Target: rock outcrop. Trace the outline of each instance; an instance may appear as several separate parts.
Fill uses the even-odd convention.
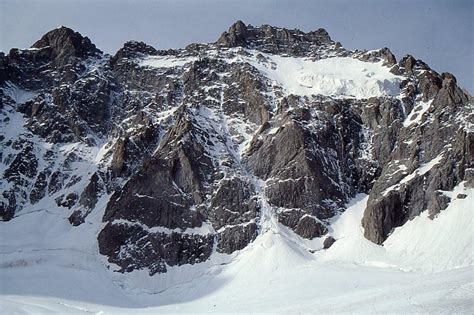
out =
[[[70,63],[72,58],[79,58],[81,59],[96,56],[98,56],[103,53],[91,42],[89,38],[85,37],[69,28],[63,26],[47,33],[39,40],[32,45],[31,47],[35,49],[44,50],[46,55],[52,60],[54,66],[59,67],[63,67]]]
[[[449,204],[450,198],[442,193],[445,191],[450,191],[461,182],[467,179],[466,171],[473,168],[472,153],[468,147],[472,147],[473,135],[466,127],[466,122],[472,122],[474,118],[470,97],[463,92],[456,84],[455,78],[450,74],[442,74],[443,81],[440,89],[434,96],[421,92],[418,97],[422,100],[428,98],[421,106],[413,108],[411,113],[405,119],[397,136],[393,147],[388,156],[387,162],[372,189],[362,223],[365,230],[365,237],[374,242],[380,244],[384,241],[394,228],[402,225],[422,212],[427,210],[433,218]],[[426,87],[430,92],[439,88],[435,80],[436,87]]]
[[[316,52],[320,47],[324,46],[335,45],[326,30],[322,29],[306,33],[296,29],[292,30],[265,25],[258,27],[254,27],[246,24],[239,20],[230,27],[228,31],[222,34],[216,43],[218,46],[230,48],[233,47],[244,47],[258,50],[264,52],[269,53],[292,54],[290,55],[302,56],[311,52]]]

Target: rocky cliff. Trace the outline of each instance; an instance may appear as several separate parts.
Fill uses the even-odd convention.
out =
[[[446,193],[463,181],[472,187],[474,183],[474,115],[471,97],[458,87],[454,76],[447,73],[439,74],[420,60],[408,55],[399,60],[386,48],[374,51],[350,51],[333,41],[324,29],[307,33],[269,26],[254,27],[238,21],[214,43],[190,45],[183,49],[161,51],[141,42],[129,41],[113,56],[104,54],[87,38],[65,27],[49,31],[29,49],[13,49],[7,54],[0,54],[0,169],[1,175],[0,218],[7,221],[30,211],[48,211],[48,207],[62,207],[72,226],[85,225],[91,212],[102,212],[103,227],[97,236],[99,252],[123,272],[146,268],[150,274],[167,271],[167,267],[205,261],[214,253],[231,253],[245,247],[265,230],[264,220],[271,216],[302,238],[334,240],[331,235],[331,219],[343,212],[348,202],[358,193],[370,194],[362,223],[367,239],[381,245],[392,230],[427,210],[433,219],[451,202]]]

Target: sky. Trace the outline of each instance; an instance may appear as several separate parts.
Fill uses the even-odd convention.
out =
[[[141,40],[159,49],[180,48],[194,42],[213,42],[238,19],[256,26],[266,24],[305,31],[326,28],[333,40],[341,42],[344,47],[350,49],[373,49],[389,47],[398,59],[407,54],[423,60],[438,72],[451,72],[457,77],[458,83],[474,95],[474,0],[360,0],[303,1],[299,0],[236,0],[155,0],[0,0],[0,51],[8,52],[11,47],[28,48],[47,31],[62,25],[70,27],[88,37],[103,51],[113,54],[128,40]]]

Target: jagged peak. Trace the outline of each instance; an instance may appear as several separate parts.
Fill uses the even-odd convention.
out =
[[[245,23],[243,21],[239,20],[234,23],[234,24],[230,26],[229,31],[229,33],[234,32],[245,32],[247,31],[247,27]]]
[[[120,50],[126,51],[143,53],[150,54],[156,54],[157,50],[152,46],[142,41],[132,40],[125,42],[123,46]]]
[[[89,38],[84,36],[70,28],[62,26],[48,32],[40,39],[34,43],[31,47],[40,49],[45,48],[49,48],[52,50],[54,58],[58,58],[62,60],[66,59],[72,56],[83,58],[100,54],[103,52],[95,47]]]
[[[322,28],[306,33],[298,29],[289,30],[289,29],[272,26],[267,24],[257,27],[247,24],[239,20],[229,27],[228,31],[224,32],[217,41],[216,44],[223,47],[245,47],[254,48],[270,52],[281,52],[297,54],[311,50],[311,48],[330,44],[334,44],[327,31]]]
[[[385,63],[382,64],[385,66],[390,66],[388,67],[394,66],[397,62],[396,58],[389,48],[385,47],[383,48],[374,50],[358,52],[356,50],[355,56],[359,59],[365,61],[373,61],[373,62],[381,60]]]
[[[123,47],[119,49],[115,55],[111,59],[111,66],[115,65],[119,60],[124,58],[135,57],[139,55],[155,55],[159,52],[155,48],[141,41],[131,40],[124,43]]]
[[[430,70],[430,67],[424,62],[420,59],[415,59],[412,55],[408,54],[406,55],[400,59],[399,63],[400,67],[401,67],[405,68],[410,74],[413,70]]]
[[[441,76],[443,80],[443,81],[448,82],[452,81],[455,85],[457,82],[457,81],[456,77],[452,74],[448,72],[443,72],[441,75]]]

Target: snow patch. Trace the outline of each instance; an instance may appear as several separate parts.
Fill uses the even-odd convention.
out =
[[[148,56],[139,60],[138,63],[140,67],[162,68],[166,68],[181,67],[188,63],[195,61],[199,58],[195,57],[185,57],[165,56]]]
[[[367,98],[377,96],[395,96],[400,93],[399,84],[402,78],[391,73],[389,68],[382,66],[383,62],[365,62],[349,57],[335,57],[317,60],[312,60],[308,58],[288,57],[266,54],[250,50],[251,57],[239,56],[229,61],[241,61],[248,62],[278,85],[282,86],[287,93],[306,96],[319,95],[346,98]],[[255,56],[259,54],[264,55],[263,61],[257,61],[262,59]]]
[[[410,113],[404,121],[403,124],[404,127],[408,127],[411,125],[420,123],[424,113],[429,109],[433,100],[430,100],[426,102],[421,101],[418,104]]]
[[[154,234],[154,233],[169,234],[175,233],[191,235],[195,234],[202,235],[214,234],[215,232],[212,226],[208,223],[204,223],[199,227],[182,229],[180,228],[172,229],[164,227],[149,227],[142,223],[136,222],[132,222],[127,220],[121,219],[117,219],[112,222],[112,224],[117,225],[136,226],[140,226],[141,228],[149,233]],[[143,197],[148,197],[147,195]]]
[[[385,190],[381,195],[386,196],[389,192],[393,190],[397,190],[399,188],[404,184],[419,176],[422,176],[428,172],[436,165],[440,163],[443,157],[443,153],[441,153],[441,154],[429,162],[424,164],[417,169],[415,171],[401,179],[397,184],[391,186]],[[402,169],[405,171],[406,167]]]
[[[14,102],[18,104],[22,104],[32,99],[38,95],[38,93],[37,92],[24,90],[17,86],[8,82],[7,84],[6,82],[6,88],[4,88],[4,90],[5,94],[11,98]]]

